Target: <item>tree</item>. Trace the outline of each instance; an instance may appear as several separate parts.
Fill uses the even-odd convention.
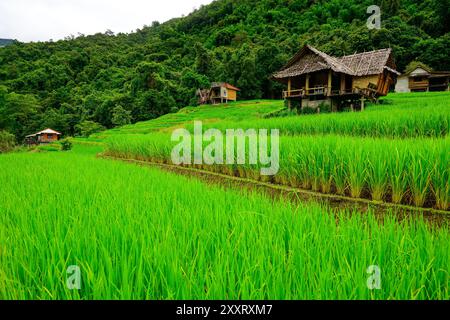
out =
[[[120,105],[115,105],[117,106],[113,109],[112,123],[116,126],[123,126],[131,123],[131,111],[126,110]]]
[[[406,66],[405,71],[405,73],[409,73],[413,71],[418,68],[421,68],[429,72],[433,71],[433,69],[427,65],[419,61],[415,61],[417,60],[411,62]]]
[[[14,149],[16,143],[14,135],[6,131],[0,130],[0,153],[3,153],[8,152]]]
[[[207,75],[210,73],[211,69],[211,58],[208,52],[203,46],[203,45],[197,42],[194,46],[194,48],[196,56],[196,71],[200,74]]]
[[[162,23],[154,23],[130,34],[107,32],[88,36],[70,37],[65,41],[34,43],[15,43],[0,49],[0,100],[0,129],[5,128],[20,140],[24,135],[39,129],[42,125],[57,126],[72,136],[76,133],[75,126],[83,121],[94,121],[108,128],[113,127],[114,108],[118,105],[131,112],[132,122],[149,119],[195,103],[195,90],[212,82],[227,81],[241,88],[240,99],[247,99],[280,97],[283,85],[271,80],[271,74],[280,69],[302,45],[308,43],[327,53],[335,56],[389,47],[393,49],[398,70],[402,70],[410,61],[419,60],[437,70],[450,69],[449,0],[380,0],[375,2],[382,6],[383,22],[381,30],[369,30],[365,27],[367,7],[373,3],[368,0],[282,0],[241,1],[217,0],[185,17]]]
[[[0,129],[4,129],[14,134],[18,140],[22,140],[28,133],[36,128],[36,124],[34,121],[39,110],[41,109],[35,96],[27,94],[25,95],[14,93],[5,94],[4,91],[0,95],[3,95],[3,102],[0,106]]]
[[[83,137],[88,137],[93,134],[97,133],[102,131],[106,129],[101,125],[93,121],[82,121],[81,123],[77,124],[75,128],[78,135],[78,136]]]
[[[381,6],[383,11],[384,11],[390,15],[394,15],[397,14],[398,10],[400,7],[400,0],[382,0],[382,4]]]

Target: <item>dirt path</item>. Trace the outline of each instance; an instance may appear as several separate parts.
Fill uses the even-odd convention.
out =
[[[370,210],[382,218],[389,211],[395,212],[396,216],[400,220],[402,220],[415,215],[424,217],[426,220],[438,225],[450,223],[450,212],[426,208],[419,208],[411,206],[392,204],[393,203],[378,202],[366,199],[354,198],[330,194],[324,194],[308,190],[258,181],[211,172],[194,168],[129,159],[117,158],[100,154],[99,157],[107,159],[126,162],[144,166],[157,167],[164,170],[189,177],[197,178],[209,184],[216,185],[220,185],[232,189],[249,190],[258,192],[274,199],[283,199],[294,202],[315,202],[327,205],[335,211],[347,209],[364,213]]]

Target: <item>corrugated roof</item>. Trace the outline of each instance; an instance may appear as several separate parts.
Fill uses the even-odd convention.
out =
[[[294,56],[282,70],[273,75],[274,78],[279,79],[297,76],[322,70],[330,69],[336,72],[343,73],[355,76],[364,76],[382,73],[385,68],[395,73],[400,74],[394,69],[395,65],[391,57],[392,49],[384,49],[350,55],[337,58],[329,55],[311,46],[306,45]]]
[[[213,88],[222,87],[227,87],[225,88],[233,90],[237,91],[240,91],[240,89],[228,83],[224,82],[215,82],[211,84],[212,89]]]

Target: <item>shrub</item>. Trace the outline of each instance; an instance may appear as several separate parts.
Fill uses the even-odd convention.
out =
[[[77,131],[79,136],[84,137],[88,137],[92,134],[105,130],[105,129],[101,124],[91,121],[83,121],[75,126],[76,131]]]
[[[14,149],[16,145],[16,143],[15,136],[12,134],[6,131],[0,131],[0,153],[3,153],[8,152]]]
[[[330,105],[325,103],[321,103],[319,106],[320,109],[320,113],[331,113],[332,109]]]
[[[61,146],[61,150],[63,151],[67,151],[71,150],[73,145],[71,141],[68,139],[64,139],[60,141]]]
[[[290,100],[290,109],[293,110],[299,110],[301,107],[301,102],[302,101],[293,99],[294,100]],[[289,100],[285,100],[284,105],[285,108],[289,108]]]
[[[302,110],[302,114],[315,114],[317,113],[317,109],[316,108],[308,107],[303,107]]]

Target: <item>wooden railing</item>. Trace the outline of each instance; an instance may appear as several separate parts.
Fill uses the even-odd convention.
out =
[[[410,81],[409,84],[409,88],[412,89],[425,89],[429,86],[429,82],[427,81],[419,81],[421,82]]]
[[[301,97],[305,96],[305,90],[303,89],[294,89],[296,90],[284,91],[283,92],[283,98],[297,97]]]
[[[319,86],[315,87],[312,87],[307,90],[304,88],[291,90],[283,91],[283,98],[287,98],[300,97],[315,95],[328,95],[328,90],[331,88],[324,86]]]
[[[310,96],[316,96],[320,95],[325,96],[334,96],[351,95],[353,94],[366,96],[368,98],[376,98],[379,94],[378,90],[371,88],[362,88],[356,87],[351,89],[345,90],[334,89],[324,86],[313,87],[307,90],[304,88],[300,89],[296,89],[288,91],[283,91],[283,99],[290,98],[300,98]],[[327,93],[330,92],[330,94]]]

